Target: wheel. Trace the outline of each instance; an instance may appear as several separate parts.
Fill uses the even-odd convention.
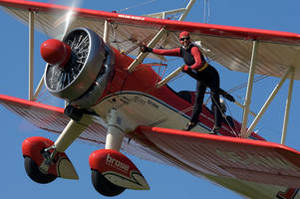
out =
[[[96,190],[101,194],[105,196],[116,196],[122,193],[125,189],[125,188],[118,186],[112,183],[103,176],[102,174],[95,170],[92,170],[91,176],[93,185]]]
[[[45,184],[49,183],[53,181],[57,178],[55,175],[47,174],[42,173],[39,169],[37,165],[30,157],[26,156],[24,159],[24,164],[27,175],[34,181],[41,184]]]

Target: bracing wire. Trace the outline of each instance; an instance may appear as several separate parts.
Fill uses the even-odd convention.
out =
[[[38,97],[37,102],[41,102],[45,101],[48,97],[47,94],[48,96],[46,88],[43,88],[39,94]]]
[[[203,7],[203,13],[204,23],[209,23],[210,15],[210,1],[208,0],[204,0],[203,3],[204,4]]]
[[[242,83],[228,90],[227,89],[227,93],[231,94],[232,93],[244,88],[247,87],[247,82],[243,82],[245,83]],[[253,81],[254,83],[258,83],[257,82],[262,80],[270,76],[263,75],[259,75],[261,76],[256,76]],[[210,100],[210,98],[208,98],[204,104],[208,104]],[[243,100],[242,98],[238,96],[239,99],[242,100]]]
[[[238,90],[245,88],[247,86],[247,82],[245,82],[243,83],[238,85],[232,88],[227,91],[228,93],[232,93]],[[263,75],[259,75],[261,76],[256,76],[253,81],[255,83],[268,77],[270,76]]]
[[[227,122],[225,123],[229,124],[229,121],[228,121],[226,116],[224,112],[222,110],[218,102],[217,104],[214,98],[214,97],[211,96],[212,101],[214,102],[217,108],[220,112],[222,116],[222,118]],[[232,125],[227,125],[231,128],[230,129],[232,132],[233,133],[237,136],[238,136],[238,133],[230,126]],[[225,104],[226,106],[228,105],[226,104]]]
[[[204,0],[203,3],[203,20],[205,24],[206,22],[206,6],[207,0]]]
[[[121,9],[116,11],[117,12],[119,13],[122,12],[135,8],[145,5],[152,3],[158,0],[151,0],[149,1],[143,2],[132,6]]]
[[[227,107],[228,107],[229,115],[229,116],[233,118],[233,115],[230,108],[229,107],[228,103],[224,100],[226,108]],[[233,130],[236,135],[238,135],[232,128],[230,124],[229,127]],[[227,121],[227,117],[225,117],[227,123],[229,124],[228,119]],[[224,114],[225,114],[225,113],[224,112]]]

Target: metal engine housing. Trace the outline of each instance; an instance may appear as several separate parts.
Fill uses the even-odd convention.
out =
[[[102,94],[108,81],[112,74],[114,62],[114,53],[103,41],[96,33],[89,29],[85,28],[78,28],[71,31],[64,37],[63,42],[69,45],[71,49],[71,56],[65,67],[63,68],[58,65],[47,64],[46,67],[44,77],[45,86],[52,95],[64,99],[73,105],[79,108],[87,108],[95,104],[96,102]]]

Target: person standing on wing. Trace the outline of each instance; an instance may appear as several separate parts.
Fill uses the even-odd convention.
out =
[[[189,75],[197,80],[197,89],[196,100],[194,105],[192,117],[190,121],[186,126],[185,130],[189,131],[197,125],[199,116],[202,110],[203,99],[207,87],[209,87],[211,91],[212,95],[213,111],[215,119],[215,123],[213,129],[213,133],[216,134],[221,127],[222,120],[222,116],[220,111],[218,107],[220,107],[219,91],[220,83],[219,75],[216,69],[207,63],[203,55],[197,46],[194,45],[190,40],[190,34],[186,31],[182,31],[179,36],[180,42],[182,46],[180,48],[170,49],[153,49],[144,45],[141,46],[141,52],[149,52],[160,55],[174,56],[183,57],[185,64],[182,70]]]

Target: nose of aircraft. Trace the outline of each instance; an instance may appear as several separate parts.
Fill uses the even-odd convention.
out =
[[[40,48],[41,52],[41,55],[46,62],[53,65],[57,64],[62,68],[64,68],[65,64],[67,63],[69,59],[71,54],[71,50],[70,46],[66,44],[61,41],[54,39],[49,39],[42,43]]]

